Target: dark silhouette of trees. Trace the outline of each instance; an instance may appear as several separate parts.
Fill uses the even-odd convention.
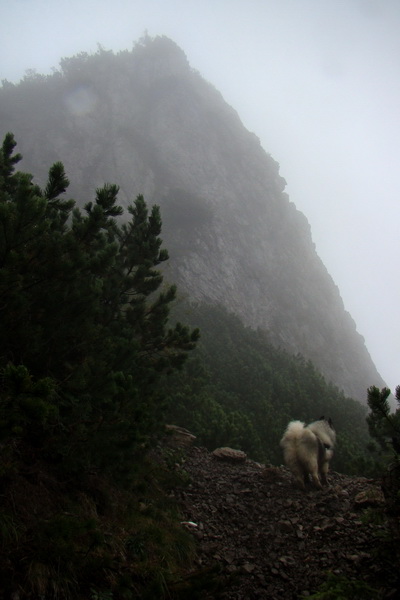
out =
[[[141,195],[128,209],[130,217],[128,221],[118,222],[123,209],[117,205],[118,186],[107,184],[96,192],[96,198],[81,210],[62,197],[69,183],[61,163],[52,165],[44,190],[34,184],[31,175],[14,171],[21,156],[13,153],[15,145],[13,135],[7,134],[0,153],[0,367],[2,371],[1,428],[3,438],[32,439],[56,459],[75,469],[97,465],[115,470],[124,468],[123,457],[129,458],[148,437],[161,418],[163,403],[157,383],[162,372],[180,368],[198,338],[198,330],[191,331],[179,323],[172,328],[168,326],[169,307],[176,294],[175,286],[162,286],[162,277],[157,267],[169,258],[167,251],[161,247],[161,216],[156,205],[150,211]]]

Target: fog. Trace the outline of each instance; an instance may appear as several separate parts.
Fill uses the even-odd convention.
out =
[[[262,145],[280,165],[290,198],[309,220],[317,251],[338,286],[346,308],[352,315],[378,369],[392,391],[400,381],[399,361],[400,355],[400,280],[398,271],[400,211],[400,2],[396,0],[151,0],[57,0],[14,0],[8,3],[3,0],[0,7],[0,79],[17,82],[29,68],[47,74],[57,67],[60,59],[82,51],[95,52],[99,44],[107,50],[130,49],[142,35],[168,35],[184,50],[192,67],[215,86],[238,113],[246,127],[259,137]]]

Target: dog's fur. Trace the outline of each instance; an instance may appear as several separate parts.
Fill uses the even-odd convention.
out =
[[[322,418],[306,426],[302,421],[291,421],[288,426],[279,444],[283,450],[285,464],[292,472],[299,487],[304,490],[310,474],[315,487],[321,489],[323,484],[327,484],[327,475],[329,468],[329,462],[333,455],[333,450],[336,440],[336,434],[330,418],[328,419]]]

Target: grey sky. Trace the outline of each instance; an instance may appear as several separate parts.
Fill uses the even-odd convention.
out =
[[[206,0],[0,0],[0,79],[18,81],[30,67],[43,74],[58,66],[61,57],[97,50],[97,44],[111,50],[129,49],[145,32],[169,36],[184,50],[192,67],[215,86],[239,114],[245,126],[259,137],[263,146],[280,164],[290,198],[309,220],[317,250],[339,288],[347,310],[351,313],[377,367],[392,391],[400,381],[400,280],[398,270],[400,251],[400,179],[400,0]]]

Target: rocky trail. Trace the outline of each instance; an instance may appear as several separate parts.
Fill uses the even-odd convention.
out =
[[[351,477],[332,472],[328,476],[329,486],[320,491],[311,489],[306,493],[294,488],[292,476],[285,467],[270,467],[250,461],[241,453],[218,451],[212,453],[203,448],[189,446],[182,451],[184,458],[176,465],[191,482],[173,492],[184,516],[185,525],[196,538],[198,549],[198,567],[202,570],[217,564],[223,580],[223,591],[210,596],[231,600],[295,600],[314,594],[327,577],[328,571],[338,578],[344,577],[351,582],[352,594],[340,597],[364,600],[371,598],[392,599],[400,597],[394,558],[388,550],[384,537],[391,525],[366,518],[376,508],[384,510],[384,499],[378,481],[357,477]],[[375,595],[366,586],[378,591]]]

